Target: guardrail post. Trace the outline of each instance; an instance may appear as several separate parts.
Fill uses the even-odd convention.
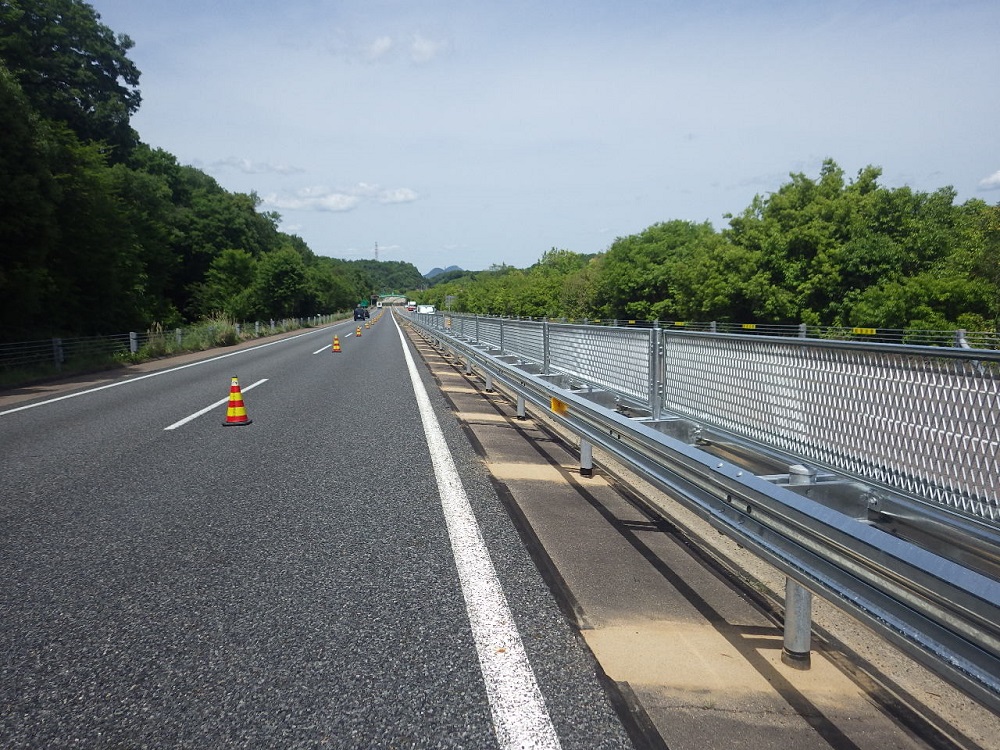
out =
[[[798,669],[806,669],[810,668],[812,593],[790,577],[785,580],[785,614],[782,661],[788,665]],[[789,467],[789,485],[815,484],[817,472],[813,468],[798,464]]]
[[[808,328],[806,323],[800,323],[798,329],[798,338],[807,338],[807,334]]]
[[[133,355],[138,352],[138,336],[137,332],[129,332],[129,345],[130,351]]]
[[[785,587],[785,617],[783,646],[781,658],[784,663],[798,669],[808,669],[811,664],[811,621],[812,593],[791,578],[786,578]]]
[[[581,438],[580,445],[580,467],[579,472],[581,476],[590,477],[593,475],[593,469],[592,446],[588,440]]]
[[[177,346],[180,347],[182,344],[182,328],[175,328],[175,338]]]
[[[517,398],[517,409],[516,418],[519,420],[526,420],[525,401],[525,397],[519,394]]]
[[[503,355],[505,354],[505,340],[504,336],[505,332],[505,328],[502,318],[499,323],[499,342],[500,354]]]

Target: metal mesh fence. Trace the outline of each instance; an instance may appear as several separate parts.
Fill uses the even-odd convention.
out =
[[[627,396],[645,406],[650,407],[650,357],[652,329],[628,329],[588,326],[549,324],[549,364],[552,369],[575,375],[587,382]]]
[[[663,388],[665,409],[818,463],[831,469],[888,486],[969,515],[996,522],[1000,517],[1000,379],[996,363],[986,364],[967,357],[891,349],[820,345],[810,342],[726,336],[718,337],[665,335]]]
[[[523,321],[503,320],[503,348],[505,353],[516,355],[528,361],[541,364],[545,362],[544,330],[546,324],[536,321]]]
[[[690,330],[595,326],[468,316],[450,317],[452,332],[571,376],[651,408],[654,414],[664,410],[754,441],[831,470],[903,492],[979,520],[1000,522],[1000,360],[995,353],[983,350],[818,339],[789,335],[698,333]],[[660,339],[660,382],[654,384],[656,361],[652,353]]]

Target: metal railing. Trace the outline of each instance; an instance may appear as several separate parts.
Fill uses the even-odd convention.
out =
[[[944,329],[940,330],[880,328],[856,326],[824,326],[801,324],[741,323],[718,321],[691,321],[624,319],[588,319],[576,320],[565,318],[506,318],[510,320],[534,320],[553,323],[577,323],[615,327],[659,328],[666,330],[680,330],[717,333],[727,333],[834,340],[968,348],[992,350],[1000,350],[1000,331],[968,331],[964,329]]]
[[[416,315],[416,319],[429,328],[441,330],[540,366],[545,373],[561,373],[616,395],[618,405],[655,419],[669,412],[802,458],[821,466],[991,524],[1000,523],[1000,352],[951,347],[928,347],[757,335],[715,334],[673,329],[593,326],[464,316]]]
[[[816,593],[860,619],[992,709],[1000,711],[1000,576],[996,558],[1000,537],[997,519],[998,383],[1000,354],[956,349],[713,334],[658,329],[615,328],[443,315],[408,315],[424,335],[457,354],[492,383],[495,378],[518,396],[520,413],[526,399],[581,437],[581,471],[591,445],[600,446],[789,576],[789,597]],[[914,506],[935,510],[930,527],[955,529],[941,534],[943,546],[958,538],[956,554],[888,534],[880,525],[888,508],[895,522],[921,516]],[[803,640],[802,617],[786,615],[785,652],[796,652]]]

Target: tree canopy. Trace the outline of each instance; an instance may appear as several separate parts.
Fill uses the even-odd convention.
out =
[[[973,200],[959,205],[951,187],[925,194],[907,187],[889,188],[879,185],[881,169],[868,165],[849,181],[834,160],[827,159],[815,179],[796,172],[774,193],[758,196],[720,232],[709,224],[674,220],[656,224],[635,235],[617,238],[606,251],[596,256],[575,255],[569,251],[550,251],[534,266],[523,271],[505,267],[445,279],[417,297],[440,306],[447,297],[453,310],[501,315],[678,321],[717,321],[854,327],[995,330],[1000,316],[1000,207]]]

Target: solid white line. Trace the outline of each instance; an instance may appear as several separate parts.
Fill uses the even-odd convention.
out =
[[[151,373],[144,375],[65,395],[39,402],[9,409],[4,411],[0,411],[0,416],[38,407],[120,386],[127,385],[147,379],[201,365],[235,356],[289,341],[305,336],[321,332],[321,330],[311,331],[275,341],[176,367]]]
[[[227,397],[197,412],[192,414],[177,422],[164,428],[164,430],[173,430],[224,404],[228,404],[229,396]],[[248,391],[269,380],[265,378],[250,385],[240,388],[241,393]]]
[[[529,748],[556,750],[561,746],[533,672],[470,503],[402,331],[396,323],[429,448],[457,568],[490,705],[496,736],[502,750]]]

